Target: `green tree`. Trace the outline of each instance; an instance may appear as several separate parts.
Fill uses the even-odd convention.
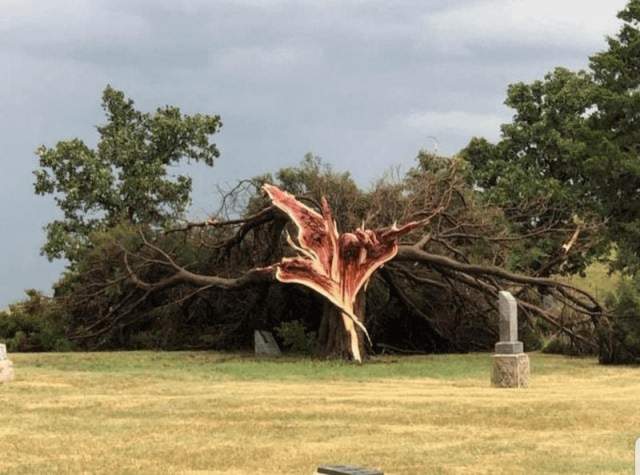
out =
[[[49,259],[66,258],[73,263],[88,241],[89,233],[107,229],[121,222],[162,225],[183,213],[189,204],[192,185],[191,178],[182,174],[171,175],[168,169],[186,159],[211,166],[220,153],[210,137],[223,125],[218,115],[184,115],[178,107],[168,106],[157,109],[154,114],[139,112],[134,106],[134,102],[122,92],[107,86],[103,93],[102,104],[107,120],[106,124],[97,127],[99,138],[96,148],[91,148],[78,138],[59,142],[52,148],[38,147],[39,167],[35,172],[35,193],[42,195],[52,195],[64,216],[46,225],[47,239],[42,251]]]
[[[603,135],[598,147],[601,158],[593,169],[594,186],[603,198],[603,214],[610,218],[610,231],[617,244],[618,250],[617,267],[634,273],[640,270],[640,0],[631,0],[617,16],[623,23],[617,35],[608,39],[608,49],[591,57],[590,66],[595,84],[594,103],[594,113],[592,117],[592,128]]]
[[[608,233],[599,237],[616,244],[619,250],[617,267],[633,271],[640,267],[640,57],[640,0],[631,0],[617,16],[624,22],[617,36],[608,39],[608,50],[592,56],[589,70],[574,72],[560,67],[531,84],[519,83],[509,86],[505,103],[516,111],[511,123],[502,125],[502,138],[496,145],[475,137],[461,153],[471,164],[474,184],[486,191],[485,196],[494,203],[505,208],[508,217],[525,232],[529,226],[555,221],[566,224],[597,220],[606,221]],[[606,245],[597,245],[568,267],[569,271],[580,270],[596,254],[608,255]],[[522,212],[527,203],[545,200],[549,206],[537,208],[543,214],[529,215]],[[548,239],[541,241],[536,251],[546,256],[561,243]]]
[[[573,72],[563,68],[558,68],[543,79],[530,84],[518,83],[509,86],[505,103],[515,110],[512,123],[502,125],[502,139],[494,145],[482,138],[474,138],[460,154],[470,163],[473,184],[484,191],[483,195],[489,202],[502,208],[515,233],[525,235],[544,227],[565,229],[576,228],[580,223],[591,222],[602,214],[601,195],[593,192],[593,163],[599,163],[600,157],[595,146],[601,138],[601,133],[592,129],[588,113],[593,104],[594,86],[591,76],[585,71]],[[549,275],[560,270],[560,266],[547,266],[549,260],[565,242],[567,236],[559,233],[536,236],[533,245],[512,256],[516,268],[521,271],[531,271]],[[604,249],[601,245],[592,247],[589,252],[571,254],[561,270],[569,273],[582,270],[596,252]]]

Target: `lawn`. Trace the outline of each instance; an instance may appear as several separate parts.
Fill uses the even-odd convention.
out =
[[[589,292],[600,301],[604,300],[608,294],[616,289],[622,277],[619,272],[609,273],[609,265],[597,262],[590,265],[586,270],[584,277],[576,275],[559,279],[570,283]],[[612,255],[611,259],[615,258]]]
[[[310,474],[319,463],[350,463],[383,468],[386,474],[439,474],[632,473],[634,440],[640,435],[640,368],[598,366],[595,360],[532,354],[532,386],[524,391],[489,388],[490,354],[381,358],[363,366],[301,359],[257,361],[250,356],[200,352],[131,352],[127,353],[13,354],[17,380],[0,388],[0,473],[143,473]]]

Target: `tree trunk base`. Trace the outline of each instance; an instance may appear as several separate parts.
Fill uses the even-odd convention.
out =
[[[317,356],[324,358],[339,359],[350,361],[355,360],[352,347],[351,335],[344,324],[343,318],[348,318],[343,316],[342,312],[335,306],[328,302],[324,302],[323,307],[323,312],[318,337],[318,345]],[[355,330],[357,337],[360,356],[363,362],[368,356],[366,337],[362,330],[356,327]],[[362,324],[365,325],[365,298],[359,295],[356,301],[354,312]]]

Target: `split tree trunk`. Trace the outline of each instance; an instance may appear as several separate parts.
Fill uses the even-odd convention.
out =
[[[331,358],[338,358],[346,360],[358,360],[358,356],[363,362],[368,356],[366,337],[360,328],[359,328],[345,315],[334,305],[328,302],[324,302],[323,307],[323,312],[318,337],[318,355],[322,357]],[[361,292],[356,299],[354,313],[362,324],[366,326],[366,300],[364,292]],[[358,348],[354,352],[354,344]],[[353,341],[354,336],[356,341]]]

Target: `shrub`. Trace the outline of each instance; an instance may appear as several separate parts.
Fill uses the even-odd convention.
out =
[[[0,341],[6,342],[9,352],[66,351],[72,350],[73,345],[65,334],[65,323],[62,310],[56,302],[35,290],[27,290],[27,297],[24,301],[11,305],[8,310],[0,312]]]
[[[541,350],[543,353],[552,354],[558,354],[570,356],[582,356],[589,353],[585,349],[578,347],[575,341],[565,334],[558,332],[544,340]]]
[[[275,328],[275,332],[282,341],[285,348],[293,353],[304,354],[309,354],[313,353],[315,348],[316,336],[315,332],[307,332],[303,323],[299,320],[293,320],[295,321],[283,322]]]
[[[570,356],[592,356],[596,354],[595,349],[590,345],[570,336],[564,332],[548,325],[545,325],[546,328],[541,339],[541,352],[551,354],[560,354]],[[560,317],[559,322],[569,328],[577,335],[582,336],[585,340],[590,342],[596,340],[596,334],[591,320],[585,320],[584,316],[575,312],[569,306],[565,306],[560,309]]]
[[[640,274],[631,278],[621,279],[616,289],[608,295],[605,302],[612,315],[609,324],[600,328],[600,362],[607,364],[617,364],[640,363]]]

